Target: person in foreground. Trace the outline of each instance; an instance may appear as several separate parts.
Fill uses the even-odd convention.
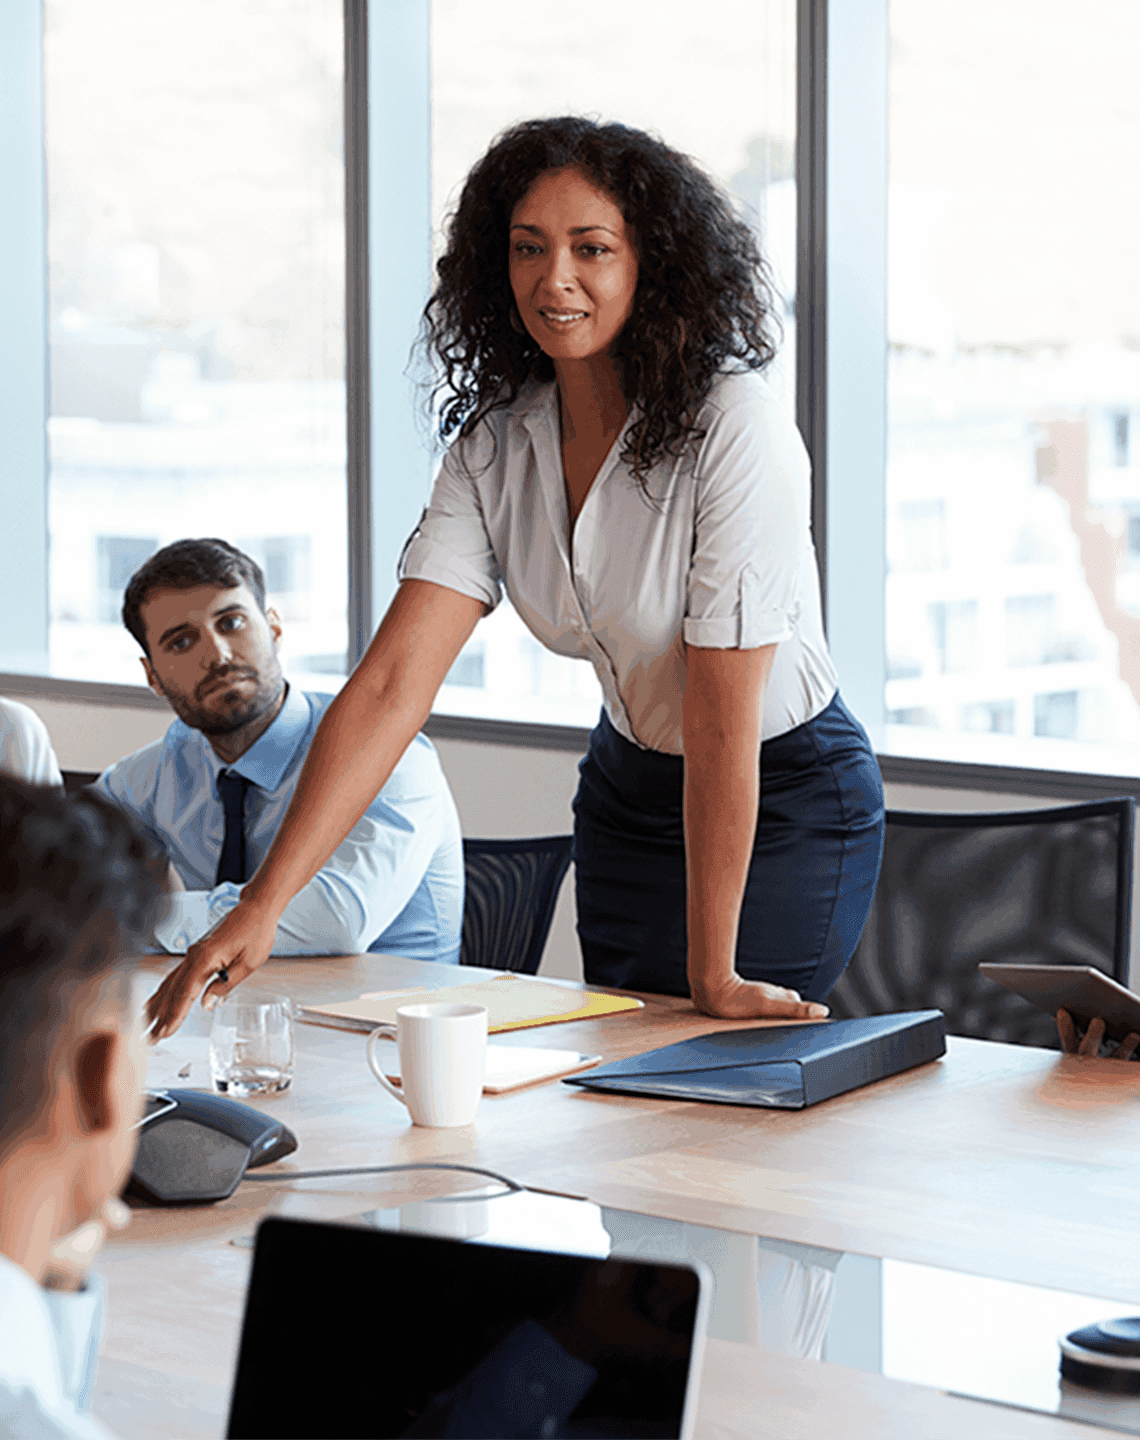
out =
[[[140,1001],[132,1002],[132,975],[122,959],[150,928],[163,888],[161,871],[127,817],[90,792],[74,798],[0,775],[0,1398],[0,1433],[15,1440],[62,1436],[91,1440],[108,1434],[87,1412],[101,1315],[101,1292],[97,1279],[84,1274],[108,1227],[125,1223],[126,1207],[117,1199],[129,1173],[139,1119],[144,1050]]]
[[[587,983],[684,995],[710,1015],[813,1017],[856,946],[875,888],[884,824],[881,778],[867,735],[842,703],[822,632],[818,574],[809,525],[809,463],[797,430],[760,374],[775,354],[773,303],[751,232],[716,185],[687,158],[639,130],[570,117],[521,123],[499,138],[466,180],[425,315],[425,338],[442,368],[441,438],[454,440],[403,560],[402,584],[365,657],[324,718],[276,843],[236,909],[154,996],[159,1034],[177,1026],[204,985],[208,1005],[264,962],[280,913],[339,842],[429,713],[437,689],[477,622],[507,592],[526,625],[552,650],[592,662],[605,698],[574,801],[578,926]]]
[[[263,573],[253,560],[221,539],[177,541],[152,555],[129,581],[123,605],[123,621],[143,649],[142,664],[152,690],[167,699],[178,717],[164,737],[105,770],[95,787],[132,815],[167,854],[180,886],[154,940],[167,951],[183,952],[234,907],[268,849],[291,798],[311,739],[332,697],[300,691],[286,684],[277,654],[283,628],[274,610],[266,608]],[[372,949],[423,960],[457,963],[462,919],[463,865],[459,818],[434,748],[425,736],[412,734],[401,757],[336,847],[278,918],[271,944],[275,954],[342,954]]]

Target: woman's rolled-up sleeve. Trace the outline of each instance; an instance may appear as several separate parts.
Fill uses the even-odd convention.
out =
[[[709,424],[697,468],[697,487],[692,558],[689,571],[683,639],[696,648],[753,649],[790,639],[798,616],[801,568],[810,549],[807,545],[810,486],[810,464],[794,423],[753,376],[742,376],[725,387],[731,390]]]
[[[460,442],[445,454],[429,502],[405,547],[399,563],[399,578],[426,580],[483,602],[490,611],[501,599],[501,577],[486,526],[477,484],[479,475],[478,456],[468,453],[465,467]]]

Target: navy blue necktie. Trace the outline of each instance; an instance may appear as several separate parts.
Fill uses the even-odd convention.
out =
[[[224,808],[225,824],[223,845],[215,881],[216,886],[228,881],[241,884],[248,878],[246,870],[246,845],[243,821],[245,794],[251,782],[239,774],[222,770],[217,777],[217,789]]]

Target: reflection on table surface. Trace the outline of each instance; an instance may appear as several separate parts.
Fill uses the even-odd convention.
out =
[[[711,1338],[748,1343],[778,1353],[847,1365],[969,1397],[1140,1434],[1140,1397],[1113,1396],[1060,1382],[1058,1337],[1092,1321],[1140,1312],[1140,1285],[1133,1305],[877,1257],[859,1256],[608,1209],[580,1199],[528,1190],[513,1192],[492,1182],[472,1186],[470,1176],[442,1171],[417,1176],[415,1199],[349,1217],[340,1223],[437,1235],[474,1242],[599,1256],[628,1255],[680,1262],[695,1258],[706,1264],[715,1281],[708,1331]],[[276,1214],[312,1215],[296,1189],[280,1196]],[[251,1246],[252,1235],[233,1242]]]

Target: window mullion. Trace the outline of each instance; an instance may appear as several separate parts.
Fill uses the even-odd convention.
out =
[[[48,395],[46,235],[42,0],[11,0],[0,8],[0,228],[0,338],[0,433],[3,437],[0,482],[4,561],[0,568],[0,649],[14,659],[21,657],[39,669],[48,649],[47,435]]]

